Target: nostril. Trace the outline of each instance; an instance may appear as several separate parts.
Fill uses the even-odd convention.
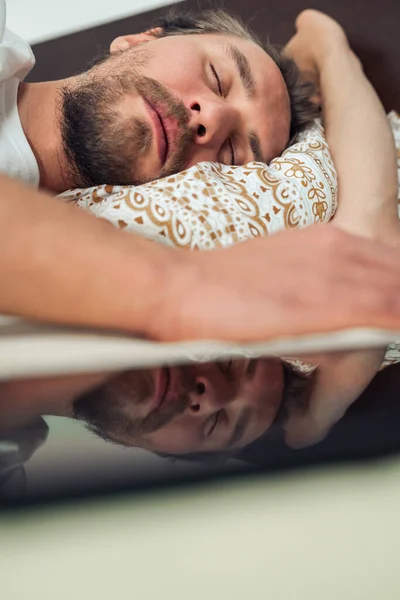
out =
[[[195,413],[199,412],[200,408],[200,405],[198,404],[194,404],[190,406],[190,410]]]
[[[204,126],[200,124],[197,130],[197,135],[200,137],[204,137],[206,133],[206,130]]]
[[[201,108],[200,110],[200,105],[198,103],[194,103],[191,107],[193,111],[200,112]]]
[[[202,395],[205,393],[206,389],[205,385],[202,381],[196,383],[196,390],[198,395]]]

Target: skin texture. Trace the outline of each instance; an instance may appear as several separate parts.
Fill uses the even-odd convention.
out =
[[[120,374],[98,374],[0,383],[0,421],[4,431],[20,427],[42,414],[49,414],[77,418],[90,425],[95,432],[118,443],[160,452],[176,454],[234,450],[250,443],[264,434],[292,407],[306,404],[312,380],[302,375],[278,358],[254,360],[240,360],[188,365],[178,367],[138,370]]]
[[[284,396],[285,381],[283,364],[280,359],[257,360],[243,360],[191,365],[177,368],[135,371],[118,376],[102,387],[76,401],[73,410],[75,416],[93,425],[96,430],[117,442],[130,446],[137,446],[150,450],[175,454],[229,450],[243,446],[264,434],[274,422]]]
[[[210,338],[241,341],[262,340],[278,335],[291,335],[358,326],[395,327],[400,324],[400,262],[397,256],[382,245],[366,241],[328,226],[320,226],[302,231],[288,231],[263,239],[253,240],[230,248],[204,253],[187,253],[160,246],[132,234],[115,230],[111,225],[10,180],[1,174],[0,229],[3,251],[0,257],[0,311],[49,322],[119,329],[163,340]],[[55,190],[68,188],[68,173],[62,153],[56,101],[62,87],[67,84],[63,81],[20,87],[19,110],[25,131],[41,165],[42,186]],[[240,89],[223,103],[211,86],[204,81],[201,86],[203,96],[224,110],[233,110],[241,95]],[[210,152],[213,147],[200,136],[198,152]],[[149,42],[140,44],[141,49],[169,42],[151,37]],[[249,120],[260,117],[249,112],[248,104],[243,102]],[[185,90],[180,90],[187,103],[193,101]],[[138,45],[130,43],[126,52],[134,52]],[[123,53],[115,56],[117,61],[125,60]],[[192,118],[198,118],[198,110],[192,110]],[[72,88],[76,80],[68,80]]]
[[[282,152],[288,142],[290,123],[289,96],[281,73],[271,58],[256,44],[245,39],[223,35],[186,35],[158,38],[149,33],[126,37],[127,48],[123,50],[120,45],[112,44],[110,56],[83,74],[63,81],[35,84],[21,84],[18,105],[24,131],[39,162],[42,187],[58,192],[74,187],[82,187],[100,184],[138,184],[177,172],[203,161],[216,161],[227,164],[244,164],[255,158],[249,140],[249,133],[256,133],[260,141],[260,147],[256,157],[267,162]],[[238,55],[248,65],[253,85],[246,88],[233,57]],[[164,131],[169,139],[165,148]]]

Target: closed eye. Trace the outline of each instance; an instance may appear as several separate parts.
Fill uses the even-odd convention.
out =
[[[207,437],[211,436],[212,433],[217,426],[222,412],[222,409],[221,409],[217,411],[211,425],[211,427],[208,432]]]
[[[217,91],[220,96],[223,97],[223,93],[222,84],[217,72],[214,66],[210,62],[210,67],[214,78],[216,83]],[[230,147],[231,155],[231,165],[235,165],[236,157],[235,158],[235,153],[231,139],[227,139]]]
[[[230,139],[228,141],[230,146],[231,154],[231,165],[235,165],[236,161],[235,154],[232,142]]]
[[[211,64],[210,63],[210,67],[217,86],[218,94],[223,97],[223,93],[221,81],[214,66]]]

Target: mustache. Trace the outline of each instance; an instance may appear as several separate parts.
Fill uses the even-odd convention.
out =
[[[168,403],[153,411],[131,429],[130,434],[136,436],[147,435],[160,429],[185,412],[190,403],[190,392],[195,389],[195,379],[188,369],[181,367],[178,371],[179,386],[181,390],[178,398],[171,403]]]
[[[151,104],[161,108],[164,117],[175,120],[178,126],[179,136],[176,142],[174,150],[170,155],[160,174],[161,178],[169,176],[183,170],[185,166],[188,149],[195,139],[196,131],[189,127],[190,117],[190,112],[180,100],[178,99],[159,82],[151,78],[143,76],[139,76],[135,82],[136,90]]]
[[[177,417],[183,414],[190,404],[190,394],[195,388],[195,378],[188,368],[180,367],[173,367],[176,374],[176,381],[174,387],[178,387],[179,395],[171,400],[167,400],[159,407],[146,416],[137,418],[130,416],[130,410],[132,406],[139,406],[146,403],[153,394],[155,389],[154,379],[150,372],[142,371],[137,372],[133,371],[125,373],[116,377],[107,384],[100,386],[80,396],[74,400],[71,417],[84,422],[89,430],[104,439],[119,443],[127,437],[138,439],[163,427]]]
[[[189,393],[182,393],[178,399],[179,400],[174,401],[173,405],[164,410],[154,411],[147,416],[143,420],[131,433],[136,436],[147,435],[152,433],[163,427],[169,423],[174,419],[184,413],[189,405],[190,401]]]
[[[188,126],[190,118],[190,112],[180,100],[179,100],[159,82],[149,77],[141,75],[136,78],[134,83],[137,91],[149,101],[153,104],[161,104],[166,111],[165,116],[176,119],[179,126],[183,129]]]

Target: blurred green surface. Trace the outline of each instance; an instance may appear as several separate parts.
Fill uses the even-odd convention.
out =
[[[366,600],[380,598],[397,600],[400,596],[400,571],[398,565],[400,554],[400,461],[379,461],[364,467],[308,471],[266,479],[243,479],[195,488],[69,505],[0,516],[1,555],[0,566],[1,599],[17,600],[136,598],[143,600],[160,598],[174,600],[267,598],[272,600]]]

